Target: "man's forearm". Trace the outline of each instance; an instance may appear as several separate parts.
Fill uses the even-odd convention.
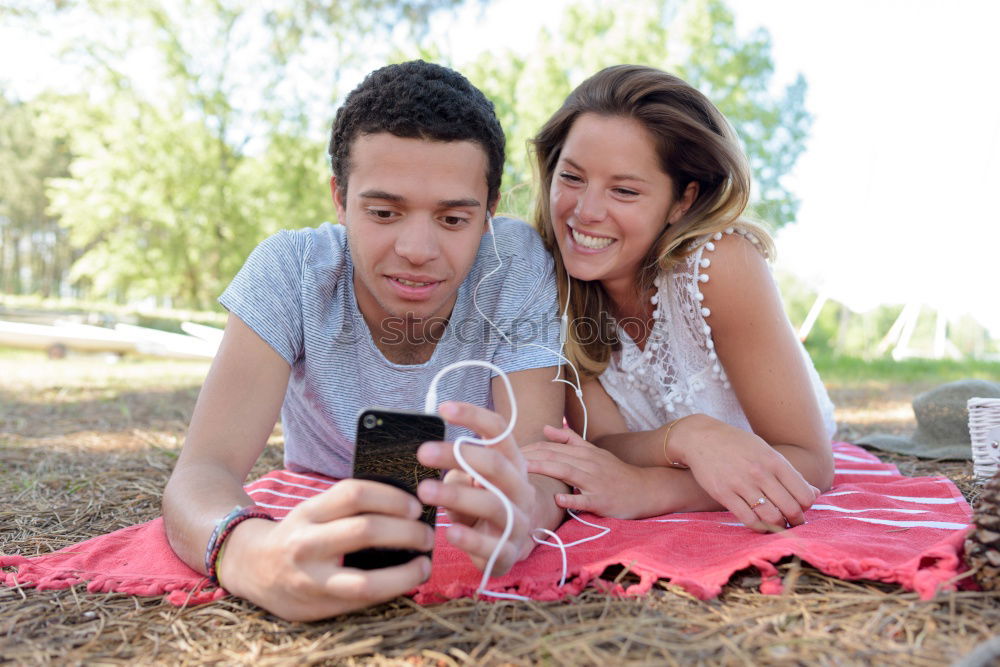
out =
[[[163,501],[164,524],[169,543],[179,558],[195,570],[204,571],[204,551],[216,521],[224,516],[236,506],[244,506],[252,502],[239,482],[231,483],[232,477],[227,469],[193,465],[175,471],[164,492]]]

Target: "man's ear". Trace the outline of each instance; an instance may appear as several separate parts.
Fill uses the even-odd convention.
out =
[[[495,217],[496,211],[498,204],[499,198],[491,204],[487,209],[486,222],[484,229],[484,233],[493,233],[492,221]]]
[[[345,208],[344,198],[339,190],[337,181],[335,176],[331,176],[330,185],[332,198],[337,212],[338,220],[339,224],[345,224],[347,218]]]

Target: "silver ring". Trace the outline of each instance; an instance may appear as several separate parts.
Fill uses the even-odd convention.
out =
[[[752,509],[754,509],[762,505],[766,504],[769,500],[763,496],[759,498],[749,507]]]

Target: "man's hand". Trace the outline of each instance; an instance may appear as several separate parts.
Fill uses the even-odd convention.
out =
[[[453,523],[445,533],[449,542],[466,552],[478,568],[483,569],[496,546],[507,522],[507,514],[501,501],[489,491],[476,484],[460,467],[454,456],[452,443],[428,442],[418,450],[418,460],[427,466],[449,471],[443,480],[423,480],[418,487],[418,495],[423,503],[445,507]],[[536,493],[528,478],[526,463],[512,435],[492,446],[464,445],[461,450],[462,455],[471,467],[505,494],[513,507],[512,530],[510,537],[497,559],[493,574],[498,575],[506,572],[518,561],[528,555],[534,546],[531,535],[536,523],[534,508]],[[466,403],[446,402],[439,407],[439,414],[450,423],[468,428],[484,439],[493,439],[507,428],[507,421],[495,412]]]
[[[426,580],[430,573],[430,561],[425,555],[399,566],[368,571],[342,567],[343,554],[367,547],[388,547],[430,551],[434,541],[433,530],[418,519],[422,507],[411,494],[391,486],[370,481],[349,479],[340,482],[327,491],[300,503],[280,523],[252,518],[239,525],[226,542],[219,572],[220,583],[230,592],[253,602],[286,620],[316,620],[355,610],[388,600],[407,592]]]
[[[643,518],[656,513],[646,509],[653,495],[645,488],[647,478],[642,468],[625,463],[613,454],[584,440],[572,429],[546,426],[544,432],[549,441],[530,444],[521,449],[527,459],[529,472],[553,477],[579,489],[578,494],[562,493],[555,495],[556,503],[563,508],[590,512],[604,516],[625,519]]]

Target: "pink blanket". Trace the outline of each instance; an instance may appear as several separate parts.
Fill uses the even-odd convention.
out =
[[[774,563],[793,554],[824,572],[843,579],[866,579],[897,583],[929,600],[939,590],[953,590],[963,565],[960,552],[971,518],[970,508],[954,484],[944,477],[905,478],[895,468],[856,446],[836,442],[834,452],[837,466],[834,486],[806,512],[807,523],[777,534],[756,534],[742,526],[727,512],[673,514],[635,522],[584,515],[580,517],[602,529],[570,519],[557,532],[567,547],[567,582],[561,587],[562,555],[559,549],[542,544],[506,575],[490,580],[490,591],[512,593],[540,600],[552,600],[578,593],[590,583],[619,594],[644,594],[658,578],[667,579],[703,600],[717,595],[734,572],[752,566],[762,573],[762,593],[781,593],[781,583]],[[226,595],[176,558],[166,541],[160,518],[37,557],[0,556],[0,567],[0,582],[10,586],[36,586],[40,589],[62,588],[86,582],[89,592],[114,591],[139,595],[166,594],[169,601],[178,605],[203,603]],[[462,553],[446,542],[440,529],[434,551],[432,577],[414,592],[417,603],[431,603],[474,594],[481,575]],[[297,503],[330,487],[336,481],[320,475],[275,471],[247,485],[248,493],[280,519]],[[626,588],[598,578],[608,565],[626,565],[641,581]],[[439,529],[447,525],[447,515],[439,514]]]

